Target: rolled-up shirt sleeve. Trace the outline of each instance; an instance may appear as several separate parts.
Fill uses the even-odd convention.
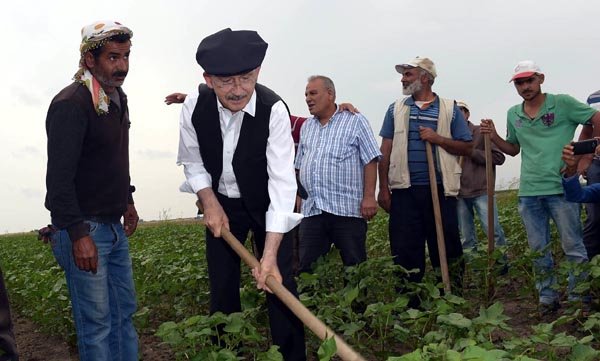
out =
[[[177,165],[183,165],[186,180],[179,188],[181,192],[196,193],[202,189],[211,187],[212,183],[211,177],[204,166],[203,160],[199,150],[199,146],[196,132],[192,122],[192,115],[197,102],[198,93],[187,95],[185,102],[184,101],[180,117],[180,135],[177,160]]]
[[[267,158],[268,184],[268,191],[270,199],[270,204],[266,213],[266,232],[286,233],[299,224],[302,218],[302,214],[293,212],[295,203],[297,189],[294,168],[294,144],[291,133],[289,115],[283,102],[279,101],[273,105],[271,111],[266,154]]]

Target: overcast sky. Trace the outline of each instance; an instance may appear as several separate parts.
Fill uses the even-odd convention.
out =
[[[502,1],[328,1],[324,0],[290,1],[187,1],[128,0],[91,2],[55,0],[51,1],[11,1],[4,5],[0,17],[3,40],[0,67],[3,71],[0,101],[2,128],[0,135],[0,233],[26,231],[38,228],[50,222],[49,212],[44,208],[46,153],[45,116],[52,97],[69,83],[77,68],[81,27],[97,20],[110,19],[122,22],[134,32],[129,74],[123,86],[128,95],[132,125],[130,135],[131,177],[138,190],[134,195],[140,218],[147,219],[187,217],[195,215],[194,196],[177,192],[184,178],[182,169],[175,164],[178,135],[179,105],[164,106],[164,95],[174,91],[190,92],[201,80],[201,70],[195,61],[195,51],[202,38],[224,28],[257,30],[269,45],[259,80],[282,96],[294,115],[308,115],[303,95],[307,77],[314,74],[328,75],[335,81],[339,101],[351,101],[369,119],[374,132],[378,134],[387,106],[401,95],[400,75],[395,72],[393,65],[408,61],[418,55],[431,57],[439,73],[433,88],[440,96],[464,100],[470,105],[473,123],[484,117],[495,118],[499,132],[505,133],[506,110],[521,100],[509,80],[514,66],[519,60],[530,59],[537,61],[546,75],[543,91],[570,94],[584,102],[589,93],[600,89],[600,34],[597,28],[600,2],[583,0],[555,1],[506,0]],[[518,156],[498,169],[498,185],[505,185],[519,174],[520,161]]]

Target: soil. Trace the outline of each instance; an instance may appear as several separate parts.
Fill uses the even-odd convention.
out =
[[[79,361],[76,346],[70,345],[60,336],[50,335],[40,332],[35,324],[26,318],[13,313],[14,329],[21,361]],[[565,304],[560,308],[556,314],[543,317],[538,315],[536,304],[530,295],[520,295],[519,289],[524,286],[518,280],[513,278],[501,279],[496,290],[496,295],[495,299],[502,302],[505,314],[511,318],[506,322],[516,335],[523,337],[532,334],[531,326],[544,322],[551,322],[561,315],[570,313]],[[158,361],[175,360],[174,354],[170,348],[153,335],[140,335],[141,352],[140,359],[146,361]],[[575,323],[558,326],[557,331],[564,331],[581,337],[579,325]],[[494,338],[498,341],[510,338],[512,334],[499,331]],[[407,349],[399,350],[399,354],[411,351]]]
[[[13,313],[14,331],[20,356],[20,361],[78,361],[77,348],[68,344],[63,338],[57,336],[49,335],[39,331],[37,326],[32,322],[25,318]],[[140,359],[146,361],[163,361],[176,359],[173,352],[156,337],[151,335],[140,335],[141,352]]]

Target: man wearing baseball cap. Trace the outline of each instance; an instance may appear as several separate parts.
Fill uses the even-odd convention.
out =
[[[241,311],[240,294],[240,259],[221,237],[222,227],[228,229],[240,241],[245,241],[250,229],[253,233],[261,268],[252,269],[258,287],[269,291],[265,284],[266,276],[273,276],[293,293],[297,294],[292,268],[292,239],[288,232],[301,221],[303,215],[293,212],[297,188],[293,163],[294,151],[289,115],[286,105],[276,93],[256,81],[268,46],[256,31],[224,29],[203,39],[197,49],[196,60],[204,70],[203,77],[207,84],[200,84],[196,93],[188,95],[184,101],[180,119],[180,141],[177,163],[184,166],[186,181],[180,189],[196,194],[204,210],[204,221],[206,225],[206,250],[210,287],[210,312],[232,313]],[[286,361],[306,360],[304,329],[301,322],[272,294],[267,292],[267,302],[273,343],[278,346]]]
[[[128,141],[130,123],[126,96],[121,87],[128,72],[132,33],[130,29],[115,21],[98,21],[83,28],[79,67],[73,82],[54,97],[48,111],[46,121],[48,158],[46,179],[47,191],[45,205],[51,212],[52,224],[57,231],[51,235],[52,250],[57,261],[64,270],[70,296],[77,337],[80,360],[138,360],[138,339],[132,320],[136,305],[131,258],[129,254],[128,238],[136,229],[138,218],[132,196],[134,189],[130,184]]]
[[[396,65],[396,69],[402,76],[403,94],[407,96],[392,103],[387,110],[380,133],[382,138],[381,151],[383,155],[378,167],[380,183],[378,199],[380,206],[389,213],[389,232],[391,252],[395,262],[408,270],[419,269],[419,273],[413,273],[408,276],[409,281],[418,282],[423,278],[425,267],[425,245],[427,241],[431,263],[439,268],[439,261],[428,166],[425,149],[427,141],[432,144],[436,161],[436,175],[448,261],[456,263],[461,261],[463,253],[459,235],[456,203],[456,199],[460,186],[460,168],[458,156],[470,154],[472,148],[471,133],[463,116],[453,100],[439,97],[432,89],[437,73],[434,63],[428,58],[418,57],[407,63]],[[461,272],[455,275],[455,285],[460,287],[463,266]],[[416,298],[411,305],[416,306]]]
[[[478,244],[473,215],[477,214],[484,230],[488,228],[488,204],[486,174],[486,164],[484,138],[481,134],[479,125],[473,124],[470,120],[470,109],[466,102],[457,100],[457,105],[466,119],[473,138],[473,150],[470,156],[463,156],[461,162],[462,170],[458,200],[458,217],[463,249],[476,249]],[[499,222],[497,208],[494,201],[494,234],[496,246],[506,246],[506,241],[503,229]],[[505,155],[492,143],[492,162],[495,176],[495,167],[504,163]],[[507,266],[505,262],[501,272],[507,271]],[[507,258],[503,257],[504,263]]]
[[[576,263],[587,262],[588,258],[582,239],[579,206],[564,199],[560,172],[564,164],[561,158],[563,145],[572,141],[577,125],[589,123],[594,124],[594,133],[598,133],[600,122],[600,114],[594,109],[568,95],[543,93],[541,89],[545,77],[539,66],[530,59],[517,63],[510,81],[524,101],[510,108],[507,115],[507,135],[505,140],[498,135],[491,119],[482,120],[481,129],[482,134],[489,133],[492,141],[505,153],[514,156],[521,153],[521,167],[519,197],[519,209],[527,234],[530,247],[537,252],[542,252],[542,256],[534,260],[534,270],[536,274],[536,287],[539,293],[539,310],[542,315],[554,313],[559,307],[558,292],[553,288],[556,281],[553,275],[553,259],[548,246],[550,242],[550,217],[556,224],[567,260]],[[573,292],[575,285],[575,277],[569,275],[569,300],[577,300],[582,298]]]

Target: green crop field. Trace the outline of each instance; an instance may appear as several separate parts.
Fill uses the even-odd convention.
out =
[[[531,265],[535,255],[529,250],[521,220],[516,209],[516,194],[510,191],[498,193],[500,219],[508,239],[509,273],[501,276],[495,268],[489,275],[486,247],[483,243],[478,251],[465,254],[467,268],[463,291],[444,296],[435,271],[429,269],[422,284],[402,284],[398,275],[404,271],[393,265],[389,252],[387,233],[387,216],[382,210],[369,225],[368,246],[369,261],[345,270],[335,249],[327,258],[320,260],[313,275],[303,274],[298,279],[302,302],[366,358],[374,360],[600,360],[600,312],[583,317],[579,304],[564,302],[558,314],[551,318],[538,316],[536,311],[537,297]],[[208,279],[206,267],[203,226],[194,221],[172,221],[142,223],[130,240],[139,310],[134,318],[140,334],[156,334],[169,345],[178,360],[282,360],[276,348],[270,346],[264,295],[256,290],[248,269],[243,269],[242,312],[238,314],[208,316]],[[49,334],[60,335],[74,343],[75,337],[64,276],[54,260],[49,246],[37,240],[34,233],[0,236],[0,258],[12,305],[19,314],[33,321]],[[600,288],[600,259],[596,258],[586,265],[573,265],[562,261],[563,256],[554,230],[552,248],[558,261],[555,270],[562,293],[566,287],[566,276],[571,271],[589,278],[580,284],[578,291],[590,293],[596,302]],[[307,331],[307,342],[311,360],[330,360],[336,347],[332,340],[322,342]],[[423,300],[420,309],[408,309],[408,294],[416,294]],[[226,347],[216,347],[210,340],[217,337]],[[501,249],[492,254],[498,260],[501,256]],[[480,229],[480,239],[485,239]]]

